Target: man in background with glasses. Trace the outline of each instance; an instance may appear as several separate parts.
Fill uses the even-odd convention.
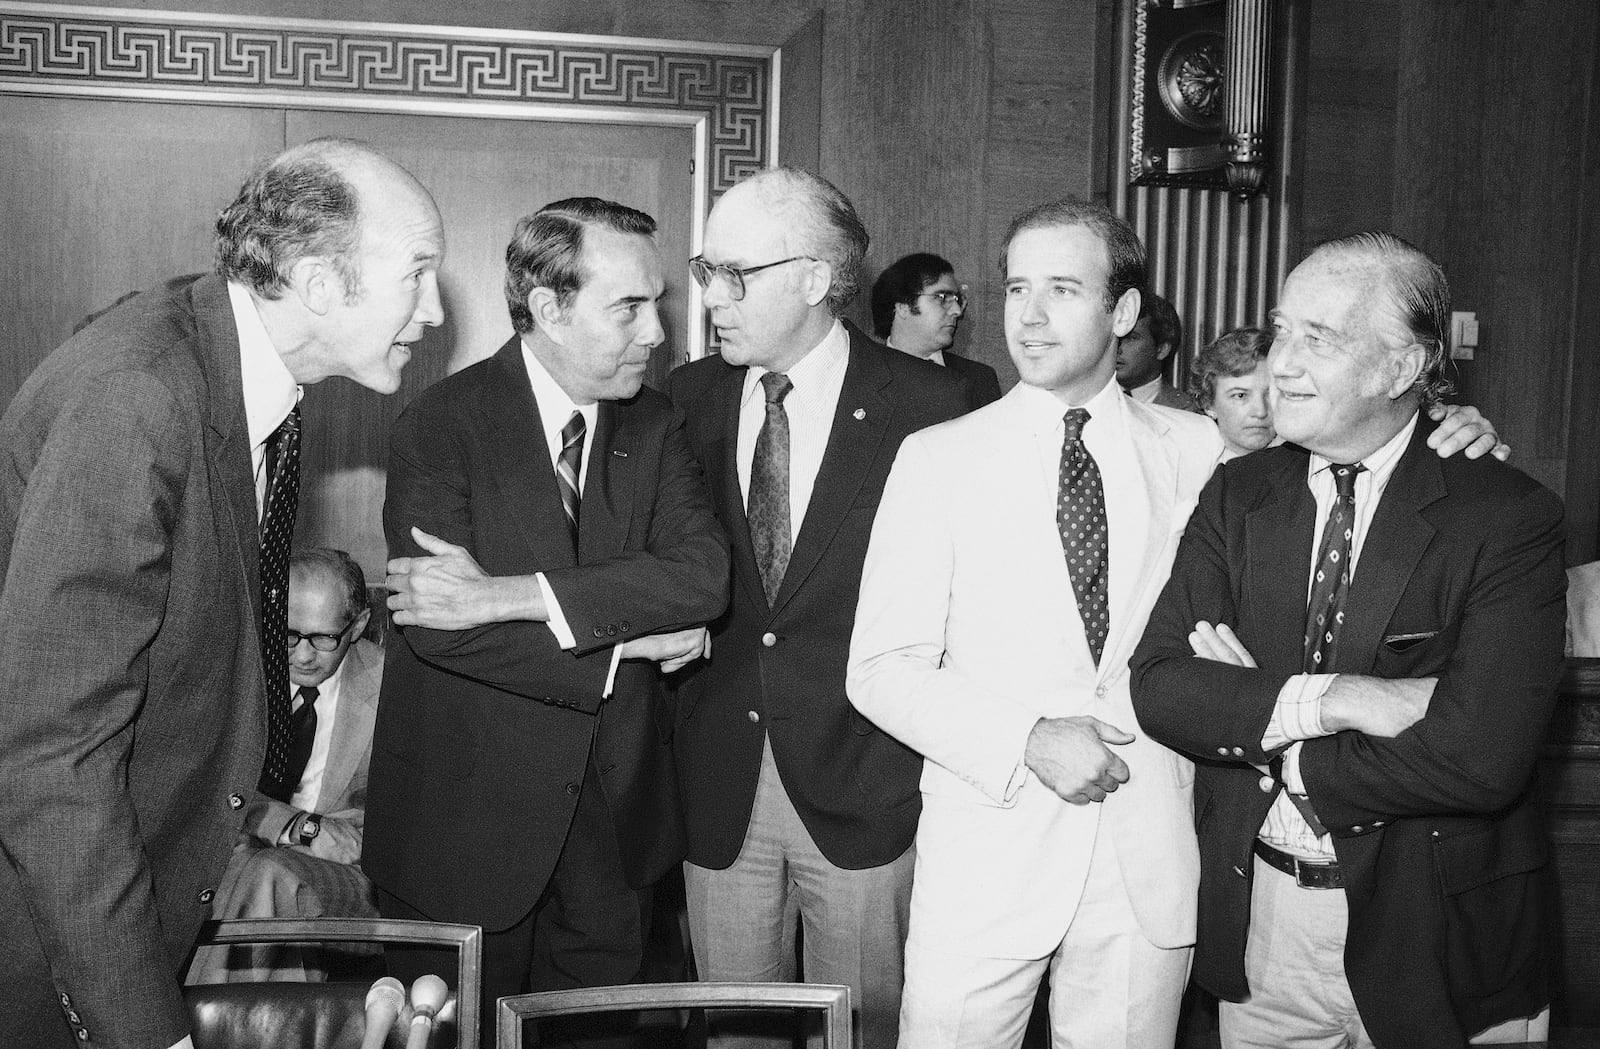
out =
[[[952,265],[945,259],[932,253],[915,253],[903,257],[884,270],[872,287],[871,302],[874,333],[890,347],[947,367],[966,378],[972,388],[972,409],[998,400],[1001,392],[994,368],[951,352],[956,332],[968,304],[967,287],[958,283]]]
[[[368,770],[382,674],[382,650],[363,636],[370,616],[365,579],[360,566],[343,550],[312,548],[296,552],[291,558],[287,607],[287,639],[292,729],[289,778],[297,785],[287,803],[259,794],[247,809],[243,830],[212,905],[214,918],[378,917],[372,886],[357,865],[362,843]],[[322,979],[323,975],[295,944],[200,948],[190,971],[189,983]]]
[[[678,690],[674,740],[688,841],[685,881],[698,975],[708,981],[794,979],[795,915],[804,923],[804,979],[851,986],[859,1046],[884,1049],[895,1044],[922,760],[852,711],[845,696],[844,675],[857,591],[877,499],[901,441],[908,433],[968,410],[968,386],[959,376],[848,333],[836,318],[855,293],[869,238],[849,200],[828,182],[801,170],[779,169],[756,175],[723,195],[708,217],[703,255],[690,262],[723,352],[674,370],[668,388],[711,485],[715,514],[730,536],[734,563],[730,611],[712,624],[712,659],[687,668]],[[757,1034],[727,1018],[712,1018],[714,1045]]]

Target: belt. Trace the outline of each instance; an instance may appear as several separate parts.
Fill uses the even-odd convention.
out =
[[[1270,866],[1294,877],[1300,887],[1315,889],[1342,889],[1346,887],[1346,875],[1337,861],[1309,861],[1280,850],[1257,839],[1253,847],[1254,854],[1262,859]]]

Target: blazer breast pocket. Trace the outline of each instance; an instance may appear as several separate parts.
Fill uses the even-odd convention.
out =
[[[1439,634],[1439,630],[1418,631],[1420,632],[1399,633],[1387,635],[1383,638],[1382,643],[1389,651],[1397,653],[1404,653],[1431,640]]]

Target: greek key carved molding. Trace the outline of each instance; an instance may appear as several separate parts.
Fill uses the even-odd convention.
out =
[[[711,194],[718,195],[743,176],[767,166],[775,74],[771,54],[712,53],[702,46],[676,50],[671,42],[548,36],[475,30],[432,33],[426,27],[256,20],[169,18],[135,12],[40,11],[37,5],[0,4],[0,80],[14,86],[32,83],[314,93],[318,95],[537,103],[608,110],[702,112],[707,116]]]

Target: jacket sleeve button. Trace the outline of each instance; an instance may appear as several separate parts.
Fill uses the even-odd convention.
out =
[[[568,782],[564,788],[565,792],[569,795],[577,795],[579,792],[579,784],[575,782]]]

